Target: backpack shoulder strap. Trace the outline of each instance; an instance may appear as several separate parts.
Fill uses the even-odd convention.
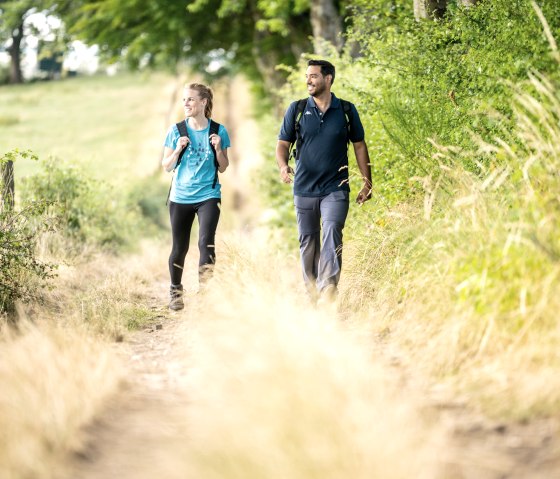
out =
[[[178,130],[181,137],[188,137],[188,134],[186,124],[184,120],[175,124]]]
[[[215,174],[212,186],[214,189],[218,181],[218,172],[219,164],[217,160],[217,154],[215,149],[211,142],[210,145],[214,156]],[[215,120],[210,120],[209,135],[210,136],[213,134],[219,134],[218,131],[219,133],[220,124],[214,121]]]
[[[187,126],[186,128],[186,123],[184,120],[175,124],[179,132],[181,138],[182,137],[188,137]],[[188,147],[188,143],[187,145],[181,152],[178,159],[175,167],[174,170],[176,170],[180,164],[182,160],[182,158],[185,152]]]
[[[175,125],[179,131],[180,137],[188,137],[187,126],[186,128],[186,123],[183,119],[183,121],[179,122]],[[173,170],[174,173],[179,166],[181,162],[183,156],[189,144],[184,148],[179,155],[177,162]],[[168,205],[169,200],[173,182],[172,178],[167,197],[166,205]]]
[[[305,98],[297,101],[297,105],[295,115],[295,123],[299,126],[299,122],[307,104],[307,99]]]
[[[300,130],[300,121],[307,104],[307,98],[297,100],[297,103],[294,119],[294,124],[296,135],[296,141],[291,146],[291,154],[294,158],[294,160],[297,160],[297,156],[303,142],[302,137]]]
[[[221,125],[213,120],[210,120],[210,126],[209,135],[216,134],[218,134],[220,126]]]
[[[351,102],[342,99],[340,100],[342,105],[345,118],[347,134],[347,143],[350,142],[351,122],[352,111]]]

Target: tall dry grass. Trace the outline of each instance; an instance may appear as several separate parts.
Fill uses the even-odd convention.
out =
[[[333,308],[315,310],[294,292],[300,290],[297,263],[261,251],[252,244],[245,249],[230,248],[222,254],[215,276],[205,291],[187,313],[192,318],[189,329],[192,371],[189,381],[192,398],[188,414],[188,439],[185,445],[185,476],[204,478],[355,478],[437,478],[443,455],[436,457],[444,435],[442,430],[430,424],[421,400],[405,392],[399,376],[390,374],[381,365],[382,360],[373,353],[369,330],[347,328]]]
[[[121,371],[112,351],[94,337],[84,328],[71,330],[50,324],[36,325],[22,320],[17,337],[10,337],[10,333],[3,330],[0,345],[0,381],[2,385],[0,396],[0,476],[5,479],[48,478],[60,477],[67,455],[82,446],[81,429],[91,421],[109,395],[113,393],[121,377]]]
[[[71,266],[61,265],[52,290],[43,293],[43,304],[20,306],[17,329],[4,322],[0,328],[0,460],[0,477],[8,479],[45,478],[63,477],[68,456],[83,449],[85,437],[81,431],[107,406],[107,401],[118,391],[126,372],[114,343],[122,341],[131,331],[146,324],[160,313],[151,300],[158,286],[160,265],[158,246],[147,242],[136,256],[118,257],[102,254],[92,255],[88,261]]]
[[[452,399],[457,397],[488,414],[502,418],[525,418],[554,415],[560,404],[560,356],[560,326],[556,318],[560,309],[559,214],[560,106],[558,86],[542,76],[532,74],[528,83],[519,88],[515,102],[517,128],[512,137],[482,144],[479,151],[467,152],[441,147],[439,155],[446,157],[443,164],[453,164],[454,155],[467,155],[482,172],[479,176],[457,168],[442,166],[440,178],[422,178],[426,193],[424,201],[404,206],[387,213],[385,217],[367,225],[369,234],[355,250],[354,260],[346,272],[354,278],[344,293],[346,304],[368,303],[389,341],[400,345],[403,356]]]

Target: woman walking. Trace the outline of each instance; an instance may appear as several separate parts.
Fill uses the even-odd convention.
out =
[[[169,200],[169,208],[173,242],[169,262],[170,280],[171,278],[169,308],[176,311],[184,308],[182,278],[185,258],[188,251],[191,229],[196,215],[199,223],[199,283],[201,284],[211,275],[215,259],[215,234],[220,216],[221,186],[218,180],[218,172],[223,173],[229,165],[227,152],[230,142],[226,129],[212,120],[213,92],[207,85],[192,83],[185,86],[183,101],[185,120],[170,127],[165,138],[162,165],[167,172],[176,171],[172,183]]]

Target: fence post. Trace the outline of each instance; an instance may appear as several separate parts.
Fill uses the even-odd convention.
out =
[[[1,193],[2,211],[13,210],[14,206],[14,195],[15,191],[14,174],[14,165],[12,160],[6,160],[1,166]]]

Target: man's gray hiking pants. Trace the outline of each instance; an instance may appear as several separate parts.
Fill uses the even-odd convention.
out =
[[[294,196],[294,202],[296,209],[299,236],[300,252],[304,281],[307,291],[312,294],[320,292],[329,285],[337,286],[340,278],[342,259],[342,248],[343,230],[349,208],[349,191],[336,191],[325,196],[317,197]],[[323,233],[321,246],[321,226]]]

